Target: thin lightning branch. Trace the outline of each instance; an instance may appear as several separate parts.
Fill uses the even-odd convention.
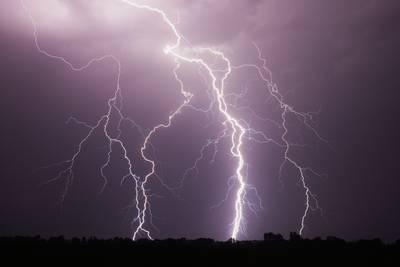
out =
[[[38,51],[42,54],[50,58],[61,61],[63,63],[69,66],[72,71],[80,72],[90,67],[95,63],[107,60],[112,60],[117,66],[117,85],[112,98],[107,100],[108,110],[106,114],[102,115],[100,119],[92,126],[88,123],[79,121],[73,117],[68,120],[73,121],[88,128],[88,132],[80,142],[76,151],[73,155],[71,159],[63,162],[67,165],[64,169],[59,172],[57,176],[47,182],[47,183],[55,181],[60,179],[65,178],[65,186],[60,200],[62,205],[73,182],[74,176],[74,170],[76,162],[83,149],[83,147],[96,130],[102,130],[106,139],[108,150],[106,160],[99,170],[104,181],[100,192],[103,191],[107,183],[107,179],[104,173],[105,168],[109,165],[112,152],[113,152],[112,147],[115,144],[119,145],[122,150],[122,155],[127,164],[128,168],[127,174],[123,178],[123,180],[129,177],[134,179],[135,187],[135,206],[138,214],[143,214],[140,204],[139,195],[140,193],[147,198],[145,191],[141,192],[143,188],[138,176],[135,175],[133,169],[133,165],[128,155],[125,145],[120,136],[112,137],[108,129],[113,110],[116,110],[119,117],[118,128],[123,120],[127,119],[122,114],[121,109],[116,105],[121,95],[120,79],[121,73],[121,63],[114,55],[107,55],[89,60],[89,62],[82,66],[76,66],[64,57],[54,55],[41,48],[38,38],[37,24],[32,14],[26,5],[24,0],[21,1],[22,6],[29,17],[33,28],[33,33],[35,45]],[[152,239],[150,231],[144,228],[144,216],[138,216],[138,226],[135,231],[135,233],[140,231],[144,232],[149,239]],[[120,132],[120,128],[116,129]]]
[[[201,147],[199,155],[195,160],[192,166],[185,170],[181,179],[180,184],[178,188],[182,189],[184,185],[184,183],[188,176],[191,172],[195,172],[195,176],[193,177],[197,177],[199,174],[198,164],[204,159],[206,149],[210,147],[211,145],[213,148],[213,153],[210,162],[211,163],[215,162],[215,158],[217,153],[218,153],[218,144],[226,135],[226,130],[228,129],[224,129],[224,130],[220,132],[216,138],[206,140],[206,143]]]
[[[289,155],[289,151],[292,145],[287,138],[288,131],[287,124],[287,115],[292,114],[296,116],[318,139],[326,143],[328,142],[321,137],[314,127],[310,123],[313,118],[313,113],[305,113],[299,112],[285,102],[284,97],[279,91],[276,84],[273,81],[271,72],[266,65],[266,60],[262,55],[261,51],[255,42],[253,44],[258,54],[258,58],[262,63],[261,67],[254,64],[244,64],[237,66],[233,66],[233,69],[249,68],[253,68],[258,72],[259,76],[267,85],[269,93],[277,102],[282,110],[281,116],[282,122],[282,126],[284,130],[281,139],[284,144],[284,160],[280,167],[280,176],[284,165],[287,161],[289,163],[298,171],[301,184],[304,190],[305,198],[305,206],[303,214],[301,218],[300,227],[298,231],[300,235],[302,235],[305,227],[305,221],[310,210],[313,210],[311,203],[312,200],[315,204],[316,209],[321,209],[315,194],[313,194],[306,180],[305,171],[310,169],[313,174],[317,174],[316,172],[307,167],[303,167],[299,164]]]
[[[151,164],[151,171],[145,176],[144,180],[141,184],[141,190],[144,200],[142,212],[138,214],[138,218],[140,223],[139,226],[134,233],[133,238],[135,240],[137,235],[142,228],[145,221],[146,212],[148,204],[148,198],[145,193],[146,191],[145,186],[149,178],[155,174],[155,168],[156,164],[154,160],[150,159],[145,152],[151,138],[158,130],[162,128],[166,128],[170,127],[175,116],[180,113],[183,107],[187,105],[190,101],[192,94],[184,90],[183,83],[179,78],[177,72],[179,70],[180,66],[178,59],[175,59],[176,65],[173,71],[174,75],[180,86],[181,92],[185,99],[183,103],[168,117],[168,122],[163,124],[159,124],[152,129],[146,137],[140,151],[141,151],[141,155],[143,159],[147,162]]]

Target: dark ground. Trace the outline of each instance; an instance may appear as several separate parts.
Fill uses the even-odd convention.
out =
[[[385,266],[400,266],[400,238],[397,242],[390,244],[385,244],[378,239],[349,242],[333,237],[329,237],[325,239],[301,239],[297,234],[292,233],[289,240],[283,239],[281,235],[265,234],[263,241],[233,241],[219,242],[209,239],[199,239],[195,240],[177,239],[155,240],[156,241],[142,240],[134,242],[129,239],[117,238],[106,240],[102,240],[94,238],[76,238],[68,240],[61,237],[46,239],[39,237],[0,237],[0,253],[2,260],[11,260],[14,264],[25,263],[32,265],[42,264],[61,265],[76,265],[89,264],[89,266],[111,264],[109,265],[147,266],[152,265],[163,266],[168,265],[191,266],[195,265],[210,266],[220,265],[265,266],[288,264],[301,266],[305,265],[335,266],[360,265]]]

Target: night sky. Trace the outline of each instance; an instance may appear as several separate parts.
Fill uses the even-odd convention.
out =
[[[253,42],[257,44],[286,102],[301,112],[316,112],[312,125],[328,143],[318,139],[304,124],[292,117],[288,121],[288,139],[294,144],[289,153],[301,166],[311,167],[319,176],[307,172],[306,181],[317,198],[322,211],[310,211],[305,221],[304,237],[333,235],[351,240],[379,237],[389,242],[400,237],[399,126],[400,100],[400,3],[396,0],[347,0],[331,1],[309,0],[170,0],[135,1],[163,9],[183,36],[195,47],[212,47],[222,51],[235,64],[260,64]],[[116,88],[117,65],[111,59],[99,62],[80,72],[74,72],[63,62],[41,55],[35,47],[32,24],[20,1],[2,0],[0,4],[0,111],[1,131],[0,168],[0,235],[14,235],[131,237],[134,229],[132,221],[137,212],[132,206],[135,195],[133,179],[121,180],[127,169],[120,147],[114,145],[109,168],[104,169],[109,181],[101,194],[103,182],[99,170],[107,156],[107,144],[99,130],[84,145],[74,168],[75,177],[64,200],[60,202],[66,179],[46,183],[58,174],[62,167],[53,164],[70,159],[76,151],[78,144],[87,133],[87,128],[68,119],[72,117],[93,125],[107,112],[107,102]],[[166,123],[169,115],[184,101],[173,74],[174,60],[163,52],[163,47],[174,39],[170,30],[156,14],[127,6],[116,0],[92,1],[78,0],[64,1],[46,0],[40,1],[25,0],[37,24],[39,42],[42,48],[79,66],[87,63],[91,58],[111,54],[120,59],[122,68],[120,84],[123,98],[123,113],[141,126],[144,134],[160,123]],[[204,159],[198,163],[198,171],[189,171],[181,190],[170,192],[159,181],[172,187],[178,185],[186,170],[192,166],[206,141],[216,137],[223,129],[221,116],[215,108],[205,114],[186,107],[174,119],[170,128],[160,130],[150,139],[154,148],[148,155],[157,162],[156,169],[158,177],[152,176],[148,184],[153,225],[147,224],[154,238],[182,237],[191,238],[207,237],[223,240],[229,239],[233,217],[234,191],[226,195],[237,161],[229,156],[230,138],[222,138],[213,160],[213,146],[207,147]],[[284,149],[272,143],[262,144],[245,139],[243,153],[247,166],[244,172],[246,181],[257,189],[261,202],[257,215],[245,208],[245,231],[239,235],[239,239],[261,239],[264,232],[286,233],[298,231],[304,209],[304,192],[295,169],[287,164],[279,175]],[[281,143],[282,129],[272,121],[280,122],[280,107],[272,100],[254,69],[234,70],[226,85],[227,101],[232,114]],[[184,80],[185,88],[194,95],[192,105],[205,110],[210,106],[210,83],[198,67],[185,63],[179,73]],[[121,125],[123,139],[137,176],[144,177],[151,167],[139,155],[144,137],[138,128],[126,122]],[[252,190],[247,197],[257,205],[258,201]],[[233,94],[246,93],[236,101]],[[109,132],[116,134],[114,123]]]

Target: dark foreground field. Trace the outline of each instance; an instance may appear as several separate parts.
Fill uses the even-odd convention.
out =
[[[348,264],[382,266],[400,266],[400,240],[392,244],[384,244],[379,239],[371,240],[362,240],[355,242],[348,242],[332,237],[325,239],[302,239],[293,232],[289,240],[283,239],[280,235],[266,234],[263,241],[255,241],[219,242],[208,239],[199,239],[195,240],[177,239],[157,240],[153,241],[141,240],[134,242],[129,239],[118,238],[106,240],[101,240],[96,238],[67,240],[62,237],[43,239],[39,237],[6,237],[0,238],[0,255],[3,263],[12,260],[13,266],[18,263],[26,263],[30,265],[43,264],[50,264],[55,266],[69,264],[76,266],[83,264],[89,264],[89,266],[111,264],[109,265],[145,266],[152,265],[163,266],[168,265],[191,266],[195,265],[210,266],[222,265],[265,266],[288,264],[300,266],[317,266],[347,266]]]

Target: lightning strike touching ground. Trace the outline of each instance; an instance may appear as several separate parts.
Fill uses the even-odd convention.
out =
[[[204,151],[210,146],[214,147],[213,161],[218,150],[217,146],[221,139],[230,137],[230,156],[236,160],[234,175],[229,178],[225,202],[234,188],[234,213],[230,233],[230,237],[234,240],[238,239],[240,234],[244,232],[245,222],[244,208],[248,207],[250,211],[256,212],[262,205],[256,188],[248,183],[244,173],[246,165],[243,151],[246,139],[260,144],[267,143],[272,143],[283,149],[284,158],[281,167],[281,171],[285,164],[289,164],[299,172],[299,179],[304,190],[305,202],[305,209],[301,219],[299,233],[303,233],[307,216],[311,210],[320,209],[316,196],[311,190],[306,180],[306,171],[314,175],[319,175],[310,168],[301,166],[289,154],[292,145],[287,138],[288,131],[286,118],[289,113],[295,116],[319,139],[323,140],[312,125],[312,114],[299,112],[285,102],[284,98],[273,81],[271,73],[266,66],[266,60],[262,57],[260,49],[255,45],[261,65],[253,64],[245,64],[234,66],[224,53],[210,47],[194,47],[189,44],[189,54],[186,45],[183,50],[182,42],[190,44],[180,33],[173,22],[169,19],[165,12],[157,8],[127,0],[117,0],[131,8],[140,9],[152,16],[159,16],[174,36],[174,43],[164,45],[164,53],[172,58],[175,64],[172,74],[184,99],[182,103],[169,115],[167,121],[154,126],[151,130],[145,133],[141,127],[123,114],[122,109],[123,102],[120,84],[121,70],[121,63],[118,58],[110,54],[92,59],[82,66],[76,66],[64,57],[51,54],[42,48],[39,41],[37,25],[33,16],[24,0],[21,0],[21,4],[28,15],[33,27],[34,42],[39,53],[68,65],[72,71],[82,71],[100,62],[109,61],[116,65],[116,84],[113,96],[107,100],[108,109],[95,124],[84,122],[72,117],[67,122],[73,122],[87,129],[87,133],[78,145],[77,149],[70,159],[59,164],[62,168],[58,175],[48,182],[65,179],[65,185],[61,200],[63,202],[74,179],[74,167],[86,143],[96,131],[102,131],[107,147],[105,160],[100,168],[100,175],[103,180],[103,184],[99,191],[103,193],[108,181],[105,171],[110,164],[112,154],[115,146],[120,148],[127,167],[126,174],[122,177],[121,184],[127,179],[132,179],[134,183],[135,196],[133,205],[137,213],[132,222],[134,240],[144,237],[153,240],[149,227],[153,225],[148,182],[150,178],[158,178],[162,185],[172,192],[177,189],[164,183],[156,172],[156,160],[148,153],[154,150],[150,141],[160,130],[171,127],[173,120],[187,108],[204,113],[210,112],[215,104],[219,113],[223,118],[222,124],[224,128],[215,139],[208,139],[200,151],[199,156],[191,167],[186,170],[178,187],[180,190],[186,178],[191,171],[198,171],[198,164],[204,157]],[[245,109],[258,119],[267,120],[259,116],[249,107],[238,107],[236,101],[244,96],[246,92],[239,94],[230,94],[226,92],[226,82],[233,72],[244,68],[250,68],[256,70],[260,79],[264,81],[268,90],[268,94],[278,103],[281,110],[281,122],[269,121],[284,129],[280,142],[272,139],[265,133],[259,130],[251,128],[249,123],[232,115],[231,109]],[[199,68],[199,74],[204,81],[211,80],[210,91],[211,104],[208,109],[197,108],[190,103],[193,96],[190,92],[186,91],[184,83],[178,73],[182,63],[194,65]],[[143,137],[143,143],[140,149],[140,156],[151,168],[142,178],[135,174],[134,164],[129,157],[125,142],[121,138],[121,127],[122,123],[128,123],[140,131]],[[210,55],[224,64],[224,69],[214,69],[201,55]],[[112,135],[110,129],[112,115],[116,115],[118,122],[116,127],[117,135]],[[251,191],[260,204],[255,204],[247,198]],[[228,103],[228,98],[234,96],[234,103]]]
[[[286,118],[289,113],[293,114],[320,140],[327,143],[327,141],[320,136],[313,126],[311,126],[310,121],[312,121],[312,114],[308,113],[302,113],[297,111],[291,106],[284,101],[284,96],[279,91],[276,84],[273,81],[271,72],[266,65],[266,59],[262,57],[261,49],[253,42],[258,54],[258,58],[262,63],[261,67],[254,64],[243,64],[238,66],[234,66],[235,69],[248,68],[254,68],[258,73],[260,78],[266,83],[269,93],[279,104],[282,110],[281,117],[284,131],[280,139],[283,141],[284,153],[284,159],[280,167],[280,173],[287,162],[291,164],[298,171],[301,184],[304,190],[305,198],[305,208],[301,220],[300,227],[298,231],[301,236],[305,227],[305,221],[310,209],[315,209],[322,211],[319,205],[315,194],[312,193],[306,181],[305,175],[305,171],[309,171],[313,175],[321,176],[317,172],[308,167],[301,167],[294,159],[290,157],[289,152],[291,145],[287,138],[286,139],[288,131]],[[310,205],[312,200],[314,203],[314,208]]]

